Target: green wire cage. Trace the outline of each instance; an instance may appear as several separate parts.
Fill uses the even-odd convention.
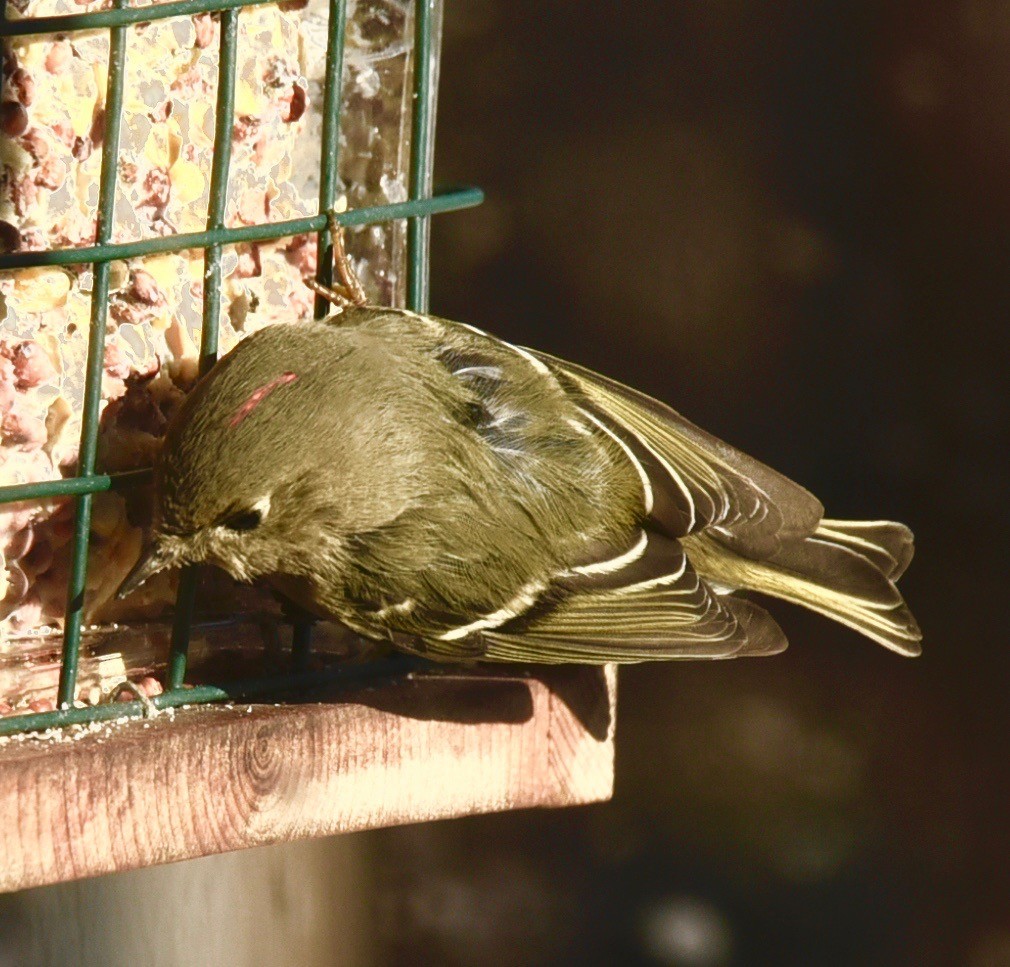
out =
[[[74,476],[0,487],[0,511],[14,503],[71,497],[75,502],[56,708],[50,711],[10,714],[0,718],[0,735],[145,714],[151,703],[135,701],[88,705],[76,701],[94,497],[104,491],[128,491],[146,472],[103,473],[98,470],[99,425],[112,267],[117,261],[152,255],[203,250],[202,320],[198,355],[200,374],[212,366],[219,352],[223,247],[316,234],[317,280],[331,283],[332,244],[327,229],[327,214],[338,205],[342,90],[349,0],[328,0],[316,214],[226,227],[236,107],[239,22],[248,9],[271,4],[283,6],[283,0],[181,0],[134,8],[122,0],[112,0],[111,9],[51,16],[11,17],[7,6],[0,5],[0,35],[7,44],[10,38],[52,35],[73,38],[107,30],[109,39],[102,150],[96,208],[94,245],[18,251],[16,242],[0,254],[0,271],[59,266],[92,268],[92,283],[78,458]],[[120,144],[130,32],[159,21],[212,14],[219,19],[219,42],[206,229],[115,242],[116,194],[121,171]],[[432,0],[417,0],[413,13],[410,119],[409,185],[406,199],[341,211],[336,218],[342,226],[366,226],[406,219],[406,305],[419,311],[427,310],[428,216],[479,204],[482,196],[474,187],[431,191],[434,103],[438,49],[433,40],[439,9]],[[314,682],[322,675],[361,674],[334,666],[324,673],[306,671],[312,625],[306,621],[295,621],[293,636],[294,669],[290,675],[222,684],[186,684],[186,674],[197,577],[191,570],[181,575],[174,613],[164,692],[152,698],[157,709],[223,700]],[[317,297],[313,312],[318,319],[327,314],[327,304]]]

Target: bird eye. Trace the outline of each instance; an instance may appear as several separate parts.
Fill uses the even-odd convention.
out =
[[[222,526],[230,530],[239,532],[252,530],[259,526],[262,520],[262,512],[258,509],[252,509],[235,513],[226,518],[222,522]]]

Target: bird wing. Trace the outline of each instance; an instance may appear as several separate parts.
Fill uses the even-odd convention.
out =
[[[823,517],[823,506],[812,494],[782,475],[704,431],[661,402],[582,367],[541,353],[535,353],[582,402],[583,408],[623,438],[646,471],[654,491],[653,518],[661,529],[675,537],[707,529],[722,543],[748,558],[763,559],[773,554],[784,545],[812,534]]]
[[[750,477],[736,466],[751,466],[741,453],[735,465],[699,430],[693,439],[683,429],[691,425],[651,400],[569,364],[510,345],[464,325],[426,320],[432,358],[464,389],[470,405],[454,409],[453,421],[470,427],[496,458],[491,472],[500,476],[511,466],[536,467],[551,486],[576,497],[569,507],[553,498],[528,516],[536,529],[544,513],[584,514],[585,524],[569,521],[570,545],[562,552],[494,563],[514,543],[504,536],[490,546],[475,534],[451,551],[466,560],[435,556],[426,568],[400,574],[393,606],[381,601],[374,614],[401,647],[448,660],[466,657],[519,662],[632,662],[660,658],[715,658],[779,652],[786,646],[784,635],[767,613],[749,602],[718,593],[694,570],[677,538],[701,527],[747,523],[738,501],[747,499],[750,519],[764,525],[778,506],[758,502],[765,476],[781,479],[780,489],[806,493],[755,462]],[[602,452],[623,453],[635,468],[642,496],[638,512],[619,528],[597,526],[604,496],[588,473],[603,465]],[[418,543],[384,530],[355,554],[356,567],[385,548]],[[560,468],[582,467],[576,487],[561,487]],[[459,597],[459,583],[452,577],[461,567],[466,575],[467,601]],[[460,493],[473,493],[478,480],[468,480]],[[401,530],[415,519],[409,513],[398,520]],[[401,567],[376,566],[387,577]],[[447,538],[443,533],[431,546],[437,550]],[[600,486],[614,478],[610,472],[597,481]]]
[[[786,648],[786,638],[766,611],[746,600],[718,595],[699,577],[676,542],[653,534],[651,540],[660,546],[655,561],[666,559],[664,572],[641,578],[655,568],[636,560],[637,579],[632,583],[618,583],[613,572],[591,577],[586,585],[562,594],[502,626],[480,631],[484,658],[507,661],[560,663],[633,662],[657,659],[710,659],[773,654]],[[628,568],[619,572],[624,580],[631,576]],[[558,583],[564,589],[565,578]]]

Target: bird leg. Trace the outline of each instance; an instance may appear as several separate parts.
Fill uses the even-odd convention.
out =
[[[362,306],[366,304],[367,298],[363,286],[351,267],[344,244],[344,228],[338,223],[336,213],[332,210],[327,213],[329,230],[331,236],[333,247],[334,268],[344,289],[346,290],[353,305]]]
[[[331,210],[328,214],[328,225],[333,247],[333,256],[334,270],[340,282],[327,286],[312,278],[305,278],[305,284],[315,293],[339,308],[345,308],[351,306],[364,306],[367,302],[367,296],[361,283],[351,267],[344,243],[344,229],[337,221],[336,213]]]
[[[292,626],[292,669],[297,672],[308,670],[310,661],[312,629],[317,620],[317,616],[308,611],[281,592],[273,590],[274,597],[279,602],[283,616]]]

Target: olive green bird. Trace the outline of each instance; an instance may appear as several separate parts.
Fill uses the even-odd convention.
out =
[[[406,311],[351,305],[323,321],[269,327],[247,337],[197,384],[170,424],[156,473],[156,511],[151,546],[120,590],[126,595],[156,571],[185,564],[212,562],[243,582],[261,578],[306,610],[406,651],[441,660],[595,663],[773,654],[787,647],[784,634],[767,612],[739,592],[760,592],[811,608],[904,655],[919,654],[920,631],[894,584],[912,557],[912,534],[900,523],[827,520],[818,499],[783,476],[704,432],[660,402],[576,365],[501,341],[466,325]]]

